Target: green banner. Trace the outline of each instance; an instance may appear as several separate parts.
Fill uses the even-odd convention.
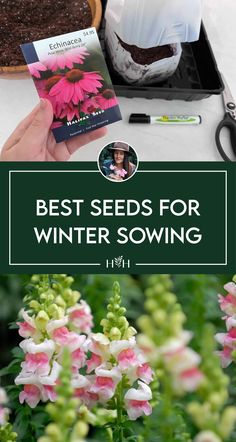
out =
[[[137,173],[127,181],[119,182],[110,182],[99,171],[96,163],[0,163],[0,174],[1,227],[0,232],[1,240],[0,271],[6,273],[44,272],[119,273],[219,273],[234,272],[236,267],[235,248],[235,205],[236,174],[234,164],[212,163],[141,163]]]

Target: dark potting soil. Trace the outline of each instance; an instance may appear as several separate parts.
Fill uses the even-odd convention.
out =
[[[31,42],[42,39],[87,28],[91,26],[92,20],[91,10],[87,0],[59,0],[55,1],[49,0],[0,0],[0,66],[16,66],[26,64],[20,48],[20,44]]]
[[[121,40],[118,35],[117,36],[120,43],[123,48],[130,53],[132,58],[137,64],[144,65],[149,65],[159,60],[172,57],[174,55],[174,51],[172,46],[171,45],[167,45],[150,48],[146,49],[140,48],[134,45],[129,45]]]

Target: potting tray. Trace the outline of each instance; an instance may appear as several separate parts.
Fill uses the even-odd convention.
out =
[[[188,101],[200,100],[208,97],[212,95],[217,95],[221,94],[224,88],[223,82],[204,26],[202,23],[199,41],[192,43],[186,43],[182,44],[183,53],[178,67],[174,75],[173,75],[163,82],[145,86],[139,86],[127,84],[119,74],[114,69],[110,57],[106,51],[104,38],[105,32],[105,21],[100,31],[100,39],[112,81],[117,95],[129,98],[138,97],[150,99],[157,98],[172,100],[178,99]]]

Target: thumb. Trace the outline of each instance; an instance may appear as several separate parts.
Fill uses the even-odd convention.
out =
[[[27,149],[29,154],[29,148],[33,155],[38,153],[39,149],[40,151],[45,144],[46,148],[46,143],[50,129],[53,119],[53,111],[51,103],[45,99],[40,99],[40,104],[39,108],[34,117],[31,123],[25,132],[22,138],[20,143],[23,149]]]

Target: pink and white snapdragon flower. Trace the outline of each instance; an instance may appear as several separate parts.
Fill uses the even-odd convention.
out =
[[[121,370],[127,370],[130,366],[131,365],[138,365],[138,357],[136,353],[136,341],[135,337],[133,337],[128,340],[122,340],[112,341],[110,344],[110,353],[117,359],[118,363],[119,366]]]
[[[86,303],[75,303],[72,308],[65,309],[64,315],[59,319],[49,319],[45,324],[45,330],[39,329],[37,320],[26,311],[21,312],[24,322],[19,322],[19,334],[26,338],[19,344],[25,354],[25,358],[21,365],[21,371],[15,380],[16,385],[24,385],[23,390],[20,394],[19,399],[21,403],[26,402],[30,407],[35,408],[40,401],[55,401],[56,397],[55,388],[58,382],[61,366],[63,350],[66,346],[70,351],[72,360],[72,368],[73,376],[77,376],[79,369],[86,366],[86,355],[88,350],[87,339],[86,335],[82,335],[75,331],[71,331],[70,328],[83,328],[87,334],[91,334],[91,326],[93,325],[91,312]],[[73,316],[73,312],[79,312],[79,318]]]
[[[9,410],[6,406],[8,399],[6,393],[4,389],[0,387],[0,426],[4,426],[7,423],[9,415]]]
[[[97,395],[97,402],[104,404],[115,396],[118,386],[124,378],[132,387],[137,380],[142,386],[150,383],[153,379],[153,373],[144,356],[138,347],[135,338],[115,340],[110,341],[103,333],[91,334],[88,344],[88,348],[91,355],[87,362],[87,373],[89,373],[90,386],[87,392],[81,390],[81,395],[86,398],[86,394],[90,394]],[[146,413],[146,411],[151,409],[149,404],[138,403],[137,406],[138,411],[137,415],[138,417]],[[150,399],[152,390],[148,389]]]
[[[224,296],[220,294],[218,295],[218,299],[221,310],[228,316],[232,317],[236,316],[236,284],[233,282],[228,282],[224,287],[224,289],[228,292],[226,296]]]
[[[45,402],[49,400],[55,400],[56,398],[55,390],[54,389],[57,384],[61,367],[54,359],[53,363],[51,360],[52,366],[49,370],[48,373],[43,375],[31,372],[26,372],[23,367],[21,372],[15,380],[16,385],[24,385],[24,388],[19,397],[20,403],[26,402],[31,408],[35,408],[38,404],[41,401]]]
[[[193,392],[196,391],[203,381],[204,377],[204,376],[201,370],[197,367],[192,367],[192,368],[182,371],[178,376],[174,377],[173,384],[175,391]]]
[[[94,325],[93,321],[93,317],[91,313],[91,309],[89,305],[83,300],[82,300],[74,306],[68,309],[67,312],[69,316],[70,323],[74,326],[77,331],[81,333],[90,334],[91,330],[92,329]]]
[[[152,393],[150,387],[143,382],[139,381],[138,383],[139,387],[138,389],[132,388],[127,391],[124,398],[128,415],[130,420],[135,420],[144,415],[147,416],[151,415],[152,411],[152,408],[149,402],[152,398]]]
[[[51,339],[46,339],[39,344],[34,344],[32,337],[21,342],[20,346],[25,353],[25,361],[21,364],[22,370],[15,380],[16,385],[24,385],[24,389],[20,396],[20,402],[27,402],[30,407],[35,408],[40,400],[44,402],[50,400],[55,400],[56,398],[54,389],[57,384],[61,368],[60,364],[64,347],[69,348],[72,356],[72,367],[75,368],[75,373],[80,368],[84,366],[86,361],[85,352],[86,347],[85,343],[86,339],[86,335],[79,335],[74,332],[70,332],[66,326],[59,326],[64,322],[59,320],[55,321],[59,328],[54,328],[55,324],[50,323]]]
[[[219,294],[218,299],[219,305],[221,309],[226,315],[222,318],[225,322],[226,328],[226,333],[217,333],[215,336],[216,341],[223,347],[222,350],[216,352],[220,358],[222,367],[226,368],[235,360],[234,353],[236,350],[236,284],[233,282],[228,282],[224,287],[228,295],[224,296]]]
[[[148,385],[153,379],[153,373],[143,352],[138,348],[133,328],[128,326],[128,322],[123,315],[125,308],[115,309],[120,312],[122,326],[121,330],[112,325],[110,333],[90,333],[93,325],[93,320],[90,308],[85,301],[70,303],[69,307],[65,307],[66,303],[62,298],[57,296],[59,306],[52,302],[47,310],[39,310],[36,301],[37,313],[31,316],[27,311],[23,315],[26,324],[24,328],[19,323],[19,332],[25,339],[19,344],[25,355],[25,358],[21,365],[21,371],[14,381],[18,385],[24,385],[19,397],[20,403],[27,403],[31,408],[35,408],[40,401],[56,401],[56,387],[59,381],[64,347],[70,351],[72,366],[71,384],[74,390],[74,395],[89,408],[107,403],[114,398],[114,403],[122,407],[121,413],[126,410],[130,419],[134,420],[141,416],[152,414],[152,408],[149,402],[152,398],[152,392]],[[53,313],[56,317],[50,316]]]
[[[29,338],[34,336],[36,332],[37,331],[35,322],[28,314],[23,308],[20,312],[20,314],[22,317],[24,321],[20,322],[16,322],[19,327],[19,335],[24,338]]]
[[[201,432],[194,438],[194,442],[222,442],[222,439],[215,433],[211,431],[206,430]]]
[[[153,371],[147,363],[147,359],[138,347],[134,336],[128,340],[111,341],[110,348],[111,355],[117,359],[118,365],[122,373],[125,373],[130,382],[133,383],[139,379],[147,384],[153,381]]]
[[[26,384],[21,392],[19,396],[19,400],[21,404],[26,403],[32,408],[36,408],[36,407],[42,398],[41,396],[41,392],[39,387],[35,385],[31,384]]]
[[[150,384],[153,380],[153,371],[149,365],[147,364],[149,363],[145,363],[143,364],[138,366],[137,369],[137,378],[139,378],[139,379],[147,384]]]
[[[97,368],[105,363],[109,360],[111,355],[110,354],[109,349],[110,343],[109,339],[103,334],[101,333],[97,333],[95,334],[91,334],[88,340],[88,350],[91,355],[89,359],[88,357],[87,364],[87,371],[88,375],[90,373]]]
[[[225,347],[227,348],[236,349],[236,327],[235,327],[228,329],[227,333],[217,333],[215,336],[216,339],[218,343],[222,345],[225,349]]]
[[[201,358],[198,353],[191,349],[187,345],[193,335],[185,330],[178,337],[170,339],[166,344],[159,349],[161,355],[165,364],[166,368],[171,375],[172,379],[172,385],[177,394],[181,394],[184,392],[195,392],[204,380],[204,376],[202,372],[199,368],[201,362]]]
[[[59,348],[67,347],[72,353],[76,350],[81,347],[81,346],[84,342],[86,338],[85,335],[79,335],[78,333],[67,330],[69,329],[65,326],[57,329],[53,331],[52,336],[52,338],[56,344]]]
[[[111,367],[101,366],[95,369],[95,375],[96,373],[95,381],[90,388],[90,392],[98,395],[99,401],[100,403],[106,402],[111,399],[114,395],[118,384],[122,379],[122,375],[119,367]]]
[[[90,358],[86,361],[87,367],[87,374],[89,374],[93,371],[98,367],[101,366],[103,361],[102,360],[101,356],[98,355],[94,353],[92,353]]]
[[[91,385],[89,378],[85,376],[78,373],[75,373],[77,374],[73,376],[72,381],[72,386],[74,390],[74,396],[78,398],[87,406],[91,405],[90,402],[89,389]],[[98,401],[98,396],[97,399]]]

